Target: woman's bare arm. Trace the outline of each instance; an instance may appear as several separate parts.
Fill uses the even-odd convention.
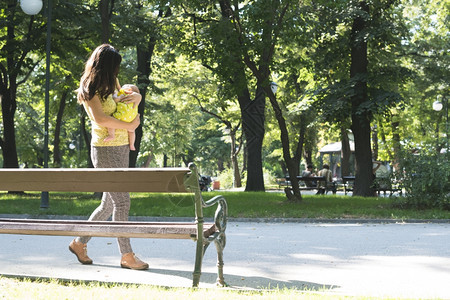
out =
[[[126,122],[118,120],[111,116],[104,114],[100,99],[96,94],[91,100],[84,103],[86,108],[90,113],[93,118],[94,122],[101,126],[109,128],[118,129],[135,130],[139,126],[140,122],[139,114],[134,120],[130,122]]]

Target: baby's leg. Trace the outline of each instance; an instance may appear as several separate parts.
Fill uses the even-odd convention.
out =
[[[115,136],[115,129],[111,128],[108,128],[108,135],[104,140],[104,142],[108,142],[114,140]]]
[[[128,131],[128,135],[130,148],[131,151],[135,151],[136,150],[135,145],[135,132],[134,130],[132,131]]]

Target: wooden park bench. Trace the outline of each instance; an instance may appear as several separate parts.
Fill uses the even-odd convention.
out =
[[[381,192],[383,192],[385,196],[387,192],[389,192],[389,196],[392,196],[396,192],[402,195],[402,189],[399,183],[391,180],[390,178],[375,178],[374,182],[373,187],[378,196],[380,196]],[[355,180],[355,176],[343,176],[342,178],[342,182],[344,189],[344,193],[346,196],[349,191],[353,191],[353,188]]]
[[[318,190],[318,185],[319,181],[326,182],[326,178],[323,176],[311,176],[305,177],[301,176],[297,176],[297,180],[299,181],[299,184],[304,183],[304,185],[300,185],[299,189],[302,190]],[[327,183],[325,188],[325,192],[328,193],[328,191],[332,191],[333,194],[336,194],[336,184],[333,180],[333,182],[329,182]],[[286,180],[290,182],[290,177],[286,175]]]
[[[278,186],[279,189],[282,189],[284,187],[289,187],[291,183],[285,178],[276,178],[276,182]]]
[[[342,182],[344,189],[344,193],[346,196],[349,191],[353,191],[353,187],[355,179],[355,176],[342,176]]]
[[[374,181],[373,186],[378,196],[380,196],[382,191],[385,197],[387,192],[388,194],[389,192],[389,196],[393,196],[394,193],[398,193],[401,197],[402,193],[402,189],[399,181],[393,180],[392,178],[388,177],[376,177]]]
[[[193,275],[193,286],[198,287],[200,279],[203,256],[206,249],[211,242],[215,243],[217,251],[217,260],[218,272],[217,285],[226,286],[223,275],[223,252],[226,241],[225,233],[227,222],[227,204],[225,198],[221,196],[217,196],[207,201],[203,200],[199,187],[197,170],[194,164],[190,164],[188,168],[135,168],[113,169],[63,169],[0,169],[0,191],[28,191],[99,192],[132,192],[193,193],[195,212],[192,222],[104,222],[56,220],[26,219],[0,219],[0,233],[5,234],[76,236],[109,237],[150,238],[175,239],[193,239],[196,243],[195,265]],[[204,223],[203,208],[217,205],[214,219],[214,223]]]

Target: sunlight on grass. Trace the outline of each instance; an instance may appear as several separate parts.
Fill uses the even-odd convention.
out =
[[[301,291],[294,289],[249,290],[238,290],[230,288],[197,289],[189,288],[168,288],[145,285],[105,283],[93,282],[89,283],[69,282],[64,282],[56,280],[39,280],[33,281],[29,279],[17,279],[0,277],[0,298],[5,299],[83,299],[87,300],[112,299],[116,300],[123,299],[181,299],[185,300],[194,299],[221,299],[225,300],[234,299],[370,299],[366,297],[352,297],[332,295],[326,295],[319,292],[305,291]]]

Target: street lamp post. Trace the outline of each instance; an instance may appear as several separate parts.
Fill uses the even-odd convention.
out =
[[[49,101],[50,79],[50,61],[51,39],[51,9],[52,5],[51,0],[47,0],[47,27],[46,50],[46,64],[45,87],[45,103],[44,136],[44,168],[48,168],[49,152],[48,153],[49,135]],[[43,4],[42,0],[20,0],[20,5],[24,13],[31,15],[35,15],[39,13],[42,8]],[[41,193],[41,203],[40,207],[45,209],[49,207],[49,195],[47,191]]]
[[[432,106],[434,111],[440,111],[443,109],[445,109],[446,121],[445,129],[446,137],[446,147],[445,151],[448,151],[449,149],[449,132],[448,128],[449,124],[448,119],[448,100],[446,97],[442,97],[442,102],[437,99],[438,100],[434,101]]]

